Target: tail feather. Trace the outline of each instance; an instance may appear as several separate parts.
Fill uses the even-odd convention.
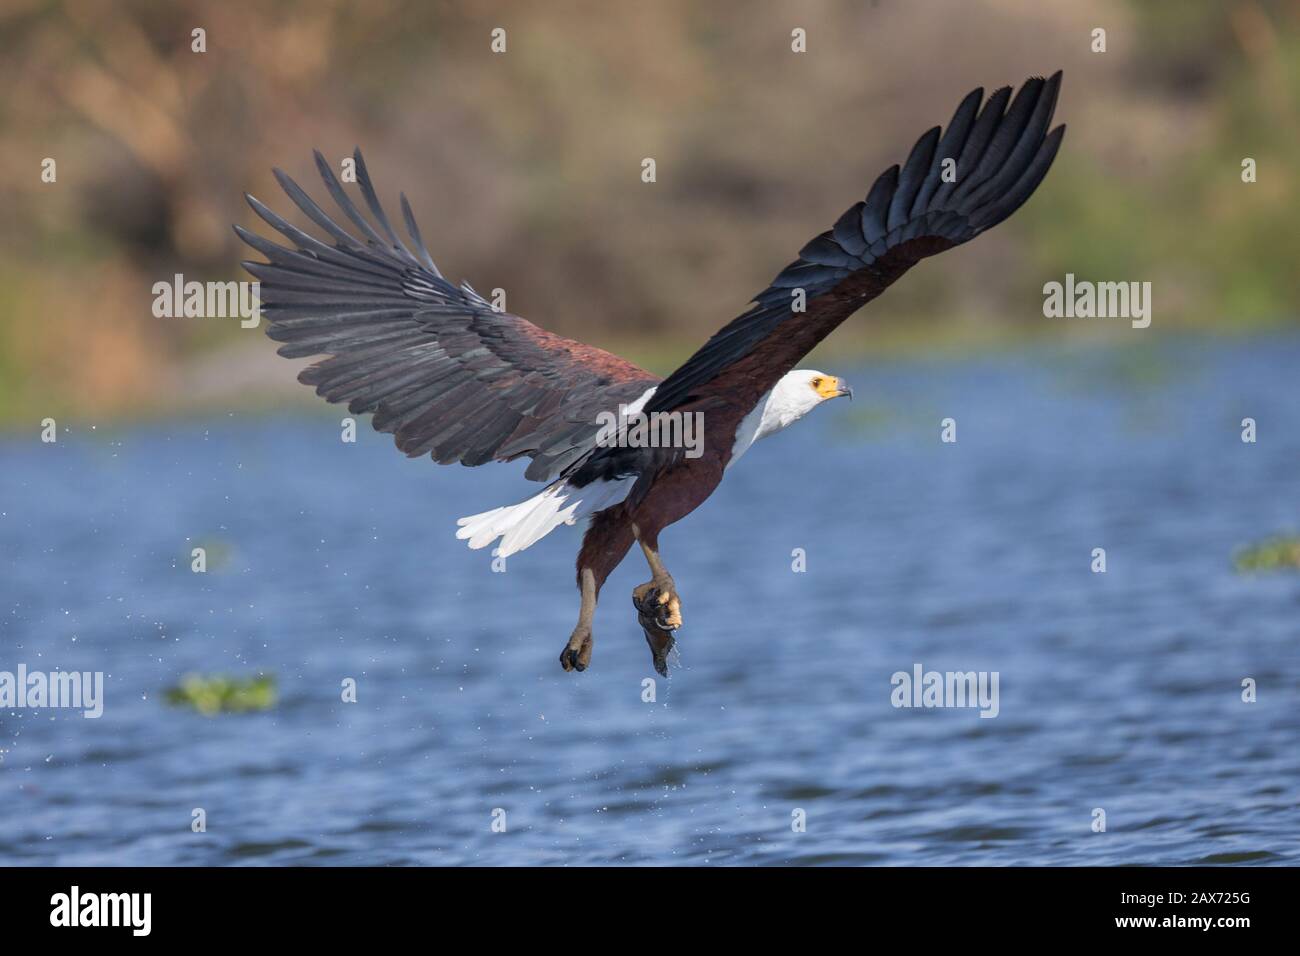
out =
[[[468,539],[468,547],[480,550],[499,538],[501,542],[494,554],[505,557],[526,549],[562,524],[572,525],[579,519],[624,500],[636,478],[629,478],[609,482],[599,481],[580,487],[573,487],[563,480],[553,483],[538,495],[517,504],[500,507],[478,514],[459,518],[456,538],[463,540]]]

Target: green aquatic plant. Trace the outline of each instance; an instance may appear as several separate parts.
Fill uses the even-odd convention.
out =
[[[183,676],[178,684],[166,690],[165,699],[172,706],[192,708],[205,716],[211,716],[221,713],[240,713],[269,710],[275,705],[277,698],[276,680],[273,675],[260,675],[248,678],[241,678],[218,675],[187,674]]]
[[[1300,536],[1276,536],[1254,545],[1239,549],[1234,558],[1234,567],[1240,572],[1264,571],[1285,568],[1300,569]]]

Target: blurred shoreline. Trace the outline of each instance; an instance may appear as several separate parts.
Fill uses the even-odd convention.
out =
[[[934,327],[904,335],[888,325],[881,335],[843,334],[813,351],[800,365],[836,372],[930,362],[945,363],[1012,356],[1053,365],[1078,358],[1080,370],[1110,369],[1097,384],[1104,387],[1157,368],[1162,376],[1180,374],[1168,364],[1168,357],[1182,348],[1230,346],[1257,341],[1291,342],[1300,339],[1300,328],[1287,322],[1228,330],[1223,328],[1181,328],[1165,332],[1117,330],[1067,336],[1047,331],[1028,334],[998,326],[965,327],[957,330]],[[38,430],[43,417],[115,429],[149,423],[209,419],[219,413],[261,416],[289,412],[324,417],[349,415],[345,406],[325,403],[295,378],[312,360],[287,360],[276,355],[273,341],[240,342],[197,355],[171,370],[148,401],[114,407],[53,409],[34,405],[6,405],[0,423],[0,439],[15,439]],[[623,344],[599,343],[657,374],[665,375],[688,357],[693,347],[682,343],[679,349],[665,348],[661,342],[628,342]]]
[[[0,428],[28,427],[46,416],[116,420],[312,399],[262,333],[223,319],[154,319],[150,287],[179,273],[202,282],[247,279],[237,263],[254,255],[234,237],[232,223],[269,233],[241,199],[246,190],[301,223],[269,172],[277,164],[320,198],[311,147],[338,163],[359,143],[390,216],[403,190],[445,275],[509,294],[504,307],[549,330],[617,352],[657,373],[668,372],[731,318],[931,125],[945,123],[962,94],[1065,69],[1057,120],[1070,128],[1049,180],[1014,218],[968,246],[928,261],[842,328],[810,364],[896,355],[959,354],[1056,341],[1148,342],[1117,325],[1043,319],[1041,287],[1070,273],[1088,281],[1150,282],[1155,303],[1152,336],[1295,326],[1300,318],[1300,185],[1293,172],[1300,139],[1300,0],[1228,0],[1222,4],[1113,0],[1086,5],[1015,0],[950,3],[691,4],[685,0],[601,10],[504,2],[487,11],[391,0],[368,4],[363,18],[345,4],[185,2],[122,6],[16,2],[0,11],[6,149],[0,168]],[[791,51],[791,25],[807,31],[807,53]],[[504,23],[508,50],[492,53],[490,32]],[[657,160],[656,182],[640,180],[644,157]],[[1092,50],[1099,24],[1108,32],[1105,52]]]

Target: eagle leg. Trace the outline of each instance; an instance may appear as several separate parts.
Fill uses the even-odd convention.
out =
[[[638,534],[637,536],[652,573],[652,579],[634,588],[632,597],[651,652],[656,671],[662,676],[667,676],[667,654],[675,644],[674,631],[682,626],[681,603],[672,577],[666,570],[654,545]]]
[[[673,579],[664,566],[655,545],[640,534],[636,526],[637,538],[652,573],[652,579],[633,590],[633,601],[638,610],[650,616],[661,629],[674,630],[682,626],[681,603]]]
[[[594,574],[590,568],[583,568],[580,574],[581,590],[581,606],[578,621],[567,644],[560,655],[560,663],[566,672],[573,670],[580,672],[585,671],[590,662],[594,641],[592,631],[592,621],[596,605],[597,591]]]

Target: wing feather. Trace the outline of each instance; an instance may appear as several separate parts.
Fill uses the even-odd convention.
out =
[[[865,199],[849,208],[830,230],[814,238],[754,301],[752,308],[720,330],[683,365],[660,384],[645,410],[663,411],[711,398],[748,408],[847,317],[878,295],[920,260],[966,242],[1010,216],[1034,192],[1053,162],[1066,127],[1049,130],[1062,76],[1059,71],[1048,79],[1030,78],[1012,100],[1010,87],[999,88],[984,101],[982,88],[974,90],[961,101],[945,131],[935,127],[922,134],[902,166],[891,166],[875,180]],[[805,310],[794,311],[792,291],[803,289]],[[947,176],[950,158],[956,160],[956,177]]]
[[[270,334],[285,357],[325,356],[298,376],[329,402],[345,403],[353,414],[373,413],[372,426],[392,435],[406,454],[471,465],[526,456],[533,458],[527,477],[548,481],[594,449],[598,413],[636,399],[659,379],[608,352],[549,333],[517,316],[497,311],[467,283],[451,285],[432,261],[404,194],[400,205],[410,244],[402,241],[383,209],[359,149],[354,155],[358,186],[373,223],[352,200],[319,150],[314,152],[315,164],[328,193],[356,234],[341,225],[286,173],[275,169],[276,179],[294,205],[332,240],[326,243],[297,228],[251,195],[245,197],[255,213],[292,245],[283,246],[236,225],[237,236],[268,260],[243,265],[259,281],[261,306]]]

